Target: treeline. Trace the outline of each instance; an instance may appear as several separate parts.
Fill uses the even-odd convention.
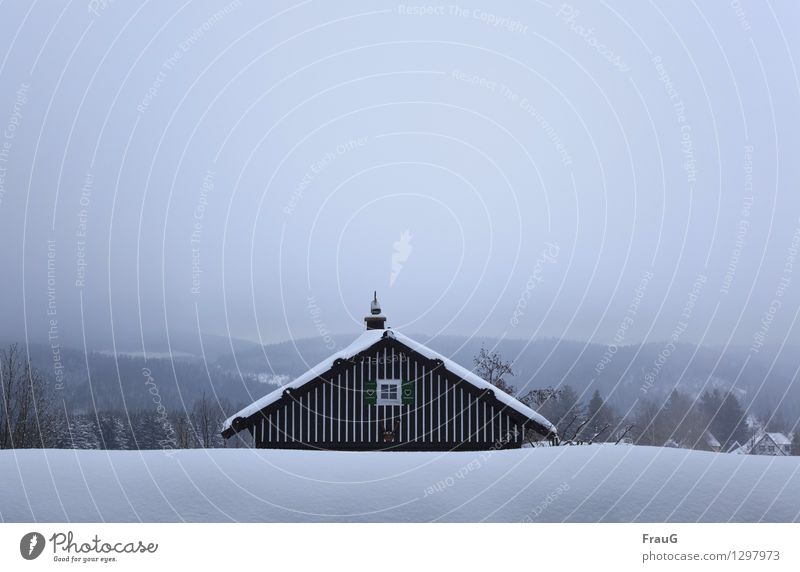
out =
[[[16,345],[12,345],[8,349],[0,350],[0,391],[2,398],[0,405],[0,449],[13,448],[30,448],[48,446],[54,446],[57,432],[57,414],[49,387],[41,375],[23,356]]]
[[[743,444],[753,435],[747,423],[747,415],[734,394],[712,390],[704,393],[697,399],[674,389],[665,401],[643,400],[623,415],[605,401],[597,389],[587,403],[582,402],[574,389],[567,385],[559,388],[535,389],[520,399],[555,424],[562,442],[582,443],[587,442],[629,442],[642,445],[668,446],[704,450],[727,450],[736,443]]]
[[[231,408],[222,403],[213,402],[205,397],[195,401],[190,411],[175,411],[164,414],[157,411],[106,411],[95,413],[72,415],[57,424],[59,428],[54,448],[126,450],[211,448],[252,446],[246,439],[233,438],[226,442],[220,435],[222,424]]]
[[[61,346],[59,356],[61,367],[59,379],[55,375],[52,350],[48,347],[37,344],[20,345],[20,350],[30,362],[33,368],[38,368],[48,383],[59,388],[56,393],[59,401],[64,403],[69,411],[111,411],[123,409],[148,410],[152,404],[152,396],[142,382],[152,379],[164,404],[174,409],[184,408],[184,402],[190,405],[205,392],[225,396],[233,402],[249,402],[253,395],[262,395],[269,384],[255,374],[232,368],[221,367],[211,359],[206,360],[177,356],[171,359],[158,353],[147,357],[122,353],[115,355],[77,350]]]
[[[226,442],[221,436],[222,422],[228,417],[223,408],[209,400],[198,400],[188,412],[175,411],[162,414],[156,411],[104,411],[80,414],[66,414],[57,410],[41,410],[40,419],[45,419],[46,423],[30,425],[24,432],[26,439],[8,439],[0,448],[52,448],[114,450],[184,449],[195,448],[248,447],[252,445],[243,435],[241,439],[235,437]],[[23,430],[15,430],[13,434],[22,435]],[[40,426],[50,428],[46,431],[39,431]]]
[[[511,365],[503,360],[499,354],[482,349],[474,359],[477,374],[502,390],[512,395],[545,417],[556,426],[560,444],[575,444],[605,442],[627,442],[642,445],[678,447],[702,450],[716,450],[727,451],[737,443],[743,446],[758,428],[749,426],[747,413],[733,393],[713,389],[704,392],[697,398],[675,389],[664,399],[640,399],[626,411],[617,411],[596,389],[587,403],[570,385],[537,389],[519,396],[508,378],[514,375]],[[781,432],[792,438],[793,454],[800,455],[800,421],[792,424],[766,411],[757,422],[761,430]]]
[[[241,404],[232,405],[227,399],[212,399],[204,393],[184,410],[166,410],[156,392],[148,407],[131,410],[106,410],[77,414],[68,411],[63,401],[56,400],[54,390],[37,369],[32,367],[15,344],[0,352],[0,449],[50,448],[101,449],[174,449],[248,446],[246,437],[229,439],[226,444],[220,434],[224,420],[241,408]]]
[[[170,449],[251,446],[246,432],[224,442],[220,434],[224,420],[242,408],[241,404],[203,394],[180,410],[166,408],[147,368],[142,383],[148,398],[145,406],[123,409],[95,409],[82,413],[70,412],[65,401],[57,401],[52,385],[31,365],[15,344],[0,351],[0,448],[153,449]],[[510,366],[497,354],[482,349],[475,359],[476,373],[500,389],[514,395],[524,403],[544,416],[556,426],[561,444],[608,442],[727,451],[736,443],[743,444],[758,430],[781,432],[792,438],[793,454],[800,454],[800,433],[797,422],[791,424],[769,412],[764,413],[756,426],[749,426],[747,413],[733,393],[712,389],[696,398],[675,388],[665,399],[641,399],[626,411],[619,411],[604,399],[597,389],[587,402],[569,385],[540,388],[519,396],[507,379],[515,374]]]

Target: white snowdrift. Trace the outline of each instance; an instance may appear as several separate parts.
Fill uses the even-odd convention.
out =
[[[648,521],[799,521],[800,513],[800,457],[755,457],[647,447],[597,445],[488,452],[430,453],[355,453],[263,450],[111,451],[34,450],[0,451],[0,518],[4,521],[342,521]]]

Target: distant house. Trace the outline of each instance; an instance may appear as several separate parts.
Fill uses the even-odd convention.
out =
[[[791,440],[785,434],[778,432],[765,432],[756,440],[751,448],[751,454],[762,455],[771,455],[778,456],[791,454]]]
[[[735,443],[729,448],[729,453],[740,454],[764,455],[777,456],[786,456],[791,455],[791,439],[784,434],[779,432],[767,432],[761,431],[742,445]]]
[[[351,345],[330,357],[293,381],[263,397],[225,421],[222,434],[226,439],[246,429],[252,436],[256,448],[342,450],[476,450],[519,448],[531,432],[542,438],[555,438],[555,428],[549,421],[520,402],[469,371],[423,345],[386,326],[376,295],[372,301],[371,314],[365,318],[366,330]]]
[[[729,445],[726,452],[734,454],[746,454],[746,452],[738,441],[735,441]]]

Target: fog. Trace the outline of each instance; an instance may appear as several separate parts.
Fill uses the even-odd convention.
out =
[[[619,344],[667,340],[713,345],[741,344],[756,352],[764,344],[798,344],[800,209],[798,38],[799,7],[796,3],[592,2],[475,2],[421,6],[382,2],[223,2],[86,3],[6,2],[0,5],[0,235],[0,338],[132,352],[161,348],[170,337],[209,334],[268,343],[301,337],[360,332],[375,289],[391,326],[412,333],[537,339],[551,337]]]

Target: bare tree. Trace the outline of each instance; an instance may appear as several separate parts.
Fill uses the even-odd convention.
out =
[[[575,415],[564,430],[559,433],[563,436],[559,440],[558,444],[562,445],[583,444],[583,441],[579,440],[578,436],[585,425],[589,422],[589,418],[584,418],[570,434],[569,430],[573,424],[581,419],[581,415]]]
[[[195,401],[192,412],[191,421],[198,444],[202,447],[207,448],[218,446],[222,444],[220,433],[223,421],[225,420],[225,409],[227,406],[227,401],[217,401],[209,399],[204,392],[201,398]]]
[[[594,443],[598,438],[598,437],[604,433],[610,428],[610,424],[603,425],[603,427],[596,431],[585,440],[590,444]]]
[[[489,352],[482,346],[479,353],[474,359],[474,363],[476,367],[475,372],[481,378],[505,392],[509,394],[513,394],[513,387],[504,380],[504,376],[513,376],[514,374],[510,362],[503,362],[501,355],[497,352]]]
[[[203,392],[202,397],[194,402],[192,413],[192,423],[196,437],[200,446],[206,448],[210,446],[211,436],[211,432],[213,431],[212,422],[211,405],[206,397],[206,393]]]
[[[178,412],[175,416],[173,423],[175,434],[177,448],[184,449],[191,448],[195,441],[192,430],[190,418],[183,412]]]
[[[530,391],[520,399],[521,402],[533,409],[537,410],[546,403],[551,400],[557,400],[561,394],[560,390],[552,387],[546,387],[544,388],[538,388]]]
[[[615,444],[616,445],[623,441],[630,431],[635,428],[635,425],[631,424],[629,424],[619,436],[616,441]]]
[[[16,344],[12,344],[5,350],[0,351],[0,392],[2,399],[0,406],[0,449],[11,448],[51,447],[56,443],[57,421],[52,395],[46,382],[38,370],[32,368],[28,360],[23,358]]]

